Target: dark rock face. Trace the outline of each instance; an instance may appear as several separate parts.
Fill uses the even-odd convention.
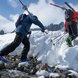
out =
[[[5,34],[3,30],[1,30],[0,33],[0,35],[4,35]]]
[[[19,57],[14,57],[16,58],[10,57],[12,59],[9,59],[10,63],[6,64],[2,63],[0,63],[0,78],[39,78],[40,75],[35,74],[37,73],[35,72],[44,70],[48,72],[49,74],[47,77],[43,75],[45,78],[78,78],[77,75],[78,77],[78,72],[75,71],[67,67],[68,68],[59,68],[58,65],[53,66],[51,67],[47,65],[49,64],[42,64],[41,61],[37,61],[37,59],[33,57],[31,60],[32,61],[21,63],[20,61],[14,60],[16,59],[14,58],[19,59]],[[55,75],[56,74],[58,75]]]
[[[5,64],[4,63],[0,63],[0,70],[5,69]]]
[[[56,31],[62,29],[64,27],[64,23],[62,22],[59,24],[51,24],[46,27],[46,29],[48,29],[50,31]]]
[[[51,23],[50,25],[46,26],[45,25],[45,29],[47,29],[49,31],[57,31],[63,28],[64,26],[64,22],[60,22],[62,23],[56,24]],[[31,31],[40,31],[42,29],[38,28],[35,28],[33,29],[32,27]]]

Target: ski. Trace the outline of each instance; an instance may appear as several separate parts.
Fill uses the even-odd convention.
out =
[[[30,16],[31,14],[28,9],[26,5],[24,5],[24,3],[20,0],[18,1],[20,2],[22,6],[26,8],[25,10],[29,13]]]
[[[68,10],[66,8],[55,4],[51,3],[49,4],[55,6],[64,10]]]
[[[51,3],[49,4],[55,6],[64,10],[68,10],[64,7],[60,6],[56,4]],[[66,1],[65,3],[74,13],[75,11]]]
[[[75,11],[66,1],[65,3],[74,13]]]

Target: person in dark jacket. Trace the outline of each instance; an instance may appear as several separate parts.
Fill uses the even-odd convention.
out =
[[[73,12],[73,11],[69,9],[65,11],[65,22],[66,20],[65,25],[65,30],[69,35],[66,41],[70,48],[72,46],[72,42],[71,41],[75,39],[77,36],[78,35],[77,30],[77,25],[78,21],[77,23],[78,18],[77,20],[78,16],[78,12]]]
[[[26,61],[27,59],[27,55],[30,49],[30,43],[28,38],[27,37],[28,34],[32,32],[29,32],[30,30],[31,25],[33,24],[38,25],[41,29],[42,33],[43,31],[44,33],[45,29],[42,23],[38,20],[37,16],[33,15],[31,15],[21,14],[18,19],[15,25],[16,25],[16,35],[14,41],[10,44],[4,48],[0,51],[0,56],[8,55],[9,53],[14,51],[20,44],[21,42],[25,45],[24,46],[21,57],[21,61]]]

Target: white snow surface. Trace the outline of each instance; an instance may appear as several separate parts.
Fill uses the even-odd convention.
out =
[[[50,73],[50,78],[51,76],[54,77],[59,77],[59,74],[57,73]]]
[[[40,70],[42,71],[37,71],[36,74],[38,76],[43,76],[48,77],[49,76],[49,72],[48,72],[44,70]]]
[[[42,63],[46,63],[51,66],[55,65],[59,65],[69,67],[77,71],[78,71],[78,45],[76,45],[73,47],[68,47],[65,41],[67,37],[67,34],[63,34],[65,33],[61,30],[57,31],[52,31],[54,32],[49,31],[48,34],[43,33],[39,31],[35,32],[37,31],[32,32],[30,39],[31,47],[30,45],[30,50],[29,54],[32,54],[33,56],[37,56],[37,59],[42,61]],[[9,34],[1,35],[0,36],[0,50],[4,47],[9,44],[13,41],[15,37],[15,33],[7,33]],[[15,51],[10,54],[13,55],[20,54],[22,50],[23,46],[22,43]]]

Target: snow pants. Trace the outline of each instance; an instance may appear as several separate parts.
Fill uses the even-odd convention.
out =
[[[77,30],[77,23],[75,22],[73,22],[67,26],[67,30],[69,34],[69,37],[70,35],[73,41],[77,36],[78,35]]]
[[[0,56],[8,55],[9,53],[13,51],[19,46],[21,42],[25,45],[24,46],[21,57],[22,59],[26,58],[30,48],[30,43],[28,38],[26,37],[28,36],[24,36],[20,33],[16,33],[16,35],[14,41],[10,44],[4,48],[0,51]]]

